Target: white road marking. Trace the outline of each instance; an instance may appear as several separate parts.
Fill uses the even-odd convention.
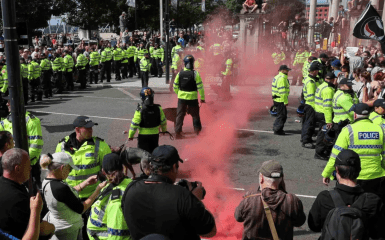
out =
[[[132,100],[140,100],[140,99],[131,93],[121,88],[117,88],[118,90],[131,97],[132,98],[134,99]]]
[[[60,115],[77,116],[82,116],[81,114],[77,114],[63,113],[52,112],[38,111],[33,110],[33,111],[30,112],[42,113],[49,114]],[[116,120],[131,121],[132,119],[116,118],[107,117],[97,116],[93,116],[87,115],[88,117],[95,118],[107,119],[112,120]]]
[[[245,131],[254,132],[269,133],[273,134],[275,132],[271,131],[258,130],[246,129],[236,129],[239,131]]]
[[[82,97],[91,98],[102,99],[106,99],[121,100],[131,100],[131,98],[120,98],[104,97],[88,96],[81,95],[75,94],[66,94],[63,96],[73,96]]]

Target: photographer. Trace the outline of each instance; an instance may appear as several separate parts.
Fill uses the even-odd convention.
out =
[[[148,179],[133,182],[127,188],[122,199],[122,204],[123,214],[133,240],[138,240],[152,233],[156,233],[164,235],[170,238],[170,240],[198,240],[200,235],[205,238],[210,238],[216,236],[216,229],[215,220],[211,213],[207,210],[201,201],[204,196],[204,189],[201,182],[192,183],[188,182],[189,190],[181,186],[175,186],[174,184],[178,174],[179,162],[183,162],[180,158],[178,152],[174,147],[167,145],[163,145],[156,148],[153,152],[150,161],[151,174]],[[192,187],[196,183],[196,188]]]

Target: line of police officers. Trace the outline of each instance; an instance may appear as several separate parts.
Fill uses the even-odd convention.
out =
[[[352,87],[353,83],[352,79],[342,78],[339,83],[333,72],[326,72],[325,63],[329,57],[325,54],[321,54],[316,60],[313,56],[308,58],[309,66],[307,74],[304,78],[301,104],[297,111],[298,115],[302,117],[302,126],[301,141],[304,148],[315,149],[314,158],[329,161],[322,173],[323,183],[327,185],[333,177],[334,163],[338,153],[345,149],[351,149],[360,155],[362,169],[358,178],[358,183],[363,187],[365,191],[375,193],[385,200],[385,144],[384,140],[385,128],[385,99],[377,99],[374,103],[374,110],[364,103],[360,103]],[[270,112],[277,116],[273,129],[275,135],[285,135],[283,129],[287,115],[286,107],[290,90],[287,75],[290,70],[285,64],[279,68],[279,73],[274,79],[272,85],[272,92],[274,104]],[[315,145],[312,139],[315,134],[315,127],[319,128]]]

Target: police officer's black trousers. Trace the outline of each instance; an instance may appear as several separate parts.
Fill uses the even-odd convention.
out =
[[[28,90],[29,86],[29,82],[27,78],[22,78],[23,90],[24,101],[25,105],[27,104],[29,97],[28,99],[29,94]]]
[[[107,82],[110,82],[111,78],[111,63],[110,61],[106,61],[102,63],[102,65],[100,77],[102,83],[106,76],[107,79]]]
[[[156,60],[157,72],[158,77],[162,77],[163,71],[161,64],[161,58],[157,58]]]
[[[37,79],[30,80],[29,84],[30,84],[31,101],[33,102],[35,101],[35,97],[37,96],[37,100],[40,101],[42,100],[42,97],[43,93],[41,89],[40,88],[40,78],[35,78]]]
[[[57,89],[56,93],[62,93],[63,89],[62,78],[62,72],[60,71],[55,71],[53,75],[53,78]]]
[[[120,71],[121,65],[121,61],[114,61],[115,67],[115,75],[116,73],[115,78],[117,80],[121,80]]]
[[[44,95],[46,98],[52,96],[52,88],[50,78],[50,72],[48,71],[43,71],[42,74],[42,79],[43,91]]]
[[[159,146],[159,134],[144,135],[140,134],[138,136],[138,148],[142,149],[149,152],[150,153],[152,153],[155,148]]]
[[[329,146],[324,142],[325,132],[322,132],[322,127],[326,124],[325,121],[324,115],[323,113],[315,112],[316,124],[319,128],[319,130],[317,136],[315,147],[315,152],[319,155],[326,157],[327,157],[330,155],[332,148],[333,147],[329,145]]]
[[[155,58],[151,58],[150,63],[151,61],[151,67],[150,69],[151,75],[155,76],[154,77],[158,75],[157,62]]]
[[[72,90],[73,92],[74,88],[73,77],[72,71],[70,72],[66,71],[68,72],[65,72],[65,74],[67,85],[67,90]]]
[[[199,109],[199,105],[198,100],[188,100],[178,99],[177,115],[176,119],[175,128],[175,132],[177,133],[181,133],[182,131],[183,124],[186,113],[189,113],[192,117],[193,120],[194,132],[198,133],[200,132],[202,128],[200,118]]]
[[[149,77],[149,73],[147,70],[146,72],[142,71],[141,72],[140,76],[141,75],[142,88],[144,87],[148,87]]]
[[[96,66],[90,66],[90,78],[89,80],[91,85],[94,81],[95,85],[98,81],[98,65],[94,65]]]
[[[140,67],[140,60],[141,59],[137,58],[136,65],[135,65],[137,70],[138,76],[138,78],[142,78],[141,77],[140,73],[141,75]]]
[[[134,59],[134,57],[130,57],[128,60],[128,68],[129,76],[127,77],[131,77],[129,78],[133,77],[133,76],[136,72],[135,64]]]
[[[129,78],[128,77],[128,62],[126,63],[121,63],[122,78],[125,79]]]
[[[78,69],[78,80],[80,83],[80,89],[85,89],[86,87],[86,80],[87,82],[86,75],[86,69]]]
[[[273,131],[276,132],[282,132],[284,127],[284,125],[287,119],[287,108],[283,102],[277,102],[273,101],[277,111],[277,116],[274,123],[273,127]]]
[[[178,74],[177,70],[173,69],[171,69],[172,73],[172,75],[169,87],[170,92],[174,91],[173,90],[173,85],[177,74]]]
[[[315,112],[312,106],[305,104],[304,111],[304,115],[302,125],[302,132],[301,137],[303,145],[304,144],[313,142],[312,141],[312,136],[315,130]]]
[[[315,112],[315,125],[317,129],[318,127],[318,132],[320,132],[323,126],[326,124],[324,115],[323,113]]]

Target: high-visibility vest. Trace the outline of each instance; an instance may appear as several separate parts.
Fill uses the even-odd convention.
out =
[[[227,58],[226,65],[226,71],[221,73],[225,76],[229,76],[232,75],[232,66],[233,62],[231,58],[229,58],[228,60]]]
[[[131,46],[127,49],[128,53],[128,57],[130,58],[135,56],[136,47],[135,46]]]
[[[315,93],[318,86],[320,85],[319,81],[311,76],[307,76],[305,80],[304,81],[303,92],[305,103],[313,107],[313,110],[315,107]]]
[[[88,220],[87,227],[87,234],[91,240],[101,239],[100,240],[106,239],[117,240],[131,240],[130,232],[124,218],[121,206],[122,197],[127,187],[133,180],[126,178],[119,184],[111,189],[112,186],[108,185],[102,189],[101,193],[99,197],[92,206],[90,216]]]
[[[85,141],[79,149],[74,148],[72,153],[65,150],[65,145],[69,139],[69,135],[59,142],[56,148],[56,152],[65,152],[71,156],[74,164],[80,170],[72,170],[65,181],[71,186],[74,187],[81,183],[85,180],[92,176],[97,175],[101,170],[103,158],[106,154],[111,153],[111,150],[107,143],[104,140],[97,137],[93,137],[93,142]],[[88,198],[95,190],[97,186],[100,182],[98,181],[97,183],[88,186],[83,189],[79,194],[80,198]]]
[[[35,61],[31,61],[31,62],[28,66],[28,78],[29,80],[33,80],[39,78],[41,74],[41,69],[40,65],[36,62]]]
[[[366,118],[357,120],[353,123],[348,125],[342,129],[334,146],[328,162],[322,174],[323,177],[330,177],[335,169],[335,160],[337,156],[342,150],[347,149],[353,150],[355,152],[360,156],[361,166],[361,170],[357,179],[362,180],[368,180],[380,178],[385,176],[385,143],[384,139],[385,131],[384,127],[373,123],[369,119]]]
[[[66,56],[65,54],[64,61],[65,67],[67,72],[72,72],[74,64],[74,62],[72,56],[71,57],[68,53]]]
[[[175,54],[173,58],[172,59],[172,64],[171,69],[175,69],[176,71],[178,68],[179,63],[180,65],[181,60],[179,56],[179,54]]]
[[[299,52],[297,52],[294,60],[293,66],[296,66],[297,64],[301,64],[300,65],[305,63],[307,61],[308,57],[308,53],[305,51],[301,53]]]
[[[21,77],[24,78],[28,78],[28,65],[24,63],[23,64],[22,63],[20,67],[21,71]],[[51,64],[50,61],[49,64]]]
[[[377,112],[373,111],[369,116],[369,119],[375,124],[381,125],[385,127],[385,118],[384,120],[383,115],[379,115]]]
[[[35,165],[38,161],[44,144],[40,119],[35,116],[27,111],[25,115],[28,142],[29,146],[29,154],[31,161],[31,165]],[[9,117],[3,119],[0,123],[0,131],[9,131],[12,135],[13,133],[13,129],[11,115],[7,116]]]
[[[140,71],[147,72],[147,71],[149,72],[151,68],[151,64],[149,59],[147,59],[144,57],[143,57],[140,62]]]
[[[128,54],[127,50],[122,50],[122,63],[128,63]]]
[[[118,48],[116,48],[113,52],[113,60],[116,61],[121,61],[122,57],[123,59],[122,53],[122,49]]]
[[[286,57],[284,53],[285,52],[280,52],[282,53],[273,53],[272,56],[274,62],[277,66],[281,61],[284,61]]]
[[[143,57],[144,59],[144,54],[149,52],[148,51],[146,48],[142,48],[144,49],[138,49],[138,54],[137,58],[141,60]]]
[[[81,70],[84,70],[86,65],[87,65],[88,61],[88,60],[83,54],[79,54],[79,56],[77,58],[77,62],[75,66]]]
[[[62,71],[63,69],[63,67],[64,63],[62,58],[61,57],[57,57],[52,63],[52,67],[53,71]]]
[[[99,65],[100,59],[101,58],[98,52],[94,51],[95,52],[91,52],[90,55],[90,66],[94,66]]]
[[[354,119],[354,112],[350,110],[352,109],[351,108],[354,104],[358,104],[359,101],[355,94],[356,93],[352,93],[353,97],[348,93],[343,92],[345,91],[339,90],[334,94],[333,99],[333,110],[334,116],[333,121],[334,123],[338,123],[342,121],[349,120],[351,123]]]
[[[180,78],[181,73],[182,75],[187,74],[183,72],[185,72],[193,71],[184,67],[183,71],[179,72],[176,77],[173,85],[174,91],[177,95],[178,99],[189,100],[194,100],[198,99],[198,91],[202,100],[205,100],[205,96],[203,83],[199,73],[200,72],[194,71],[193,75],[194,77],[193,81],[195,81],[196,87],[197,90],[182,90],[181,87],[182,86],[186,84],[186,81],[191,81],[191,79],[184,79],[184,77]]]
[[[106,56],[107,54],[106,61],[108,61],[112,60],[113,56],[113,52],[112,49],[111,49],[107,47],[107,48],[104,49],[105,52],[106,50]]]
[[[333,97],[335,93],[335,91],[334,87],[330,86],[328,82],[323,82],[317,89],[315,95],[315,111],[319,113],[323,113],[325,118],[325,122],[328,123],[332,123],[333,115]]]
[[[276,98],[272,99],[276,102],[283,102],[284,104],[288,104],[288,98],[290,91],[290,87],[287,75],[281,72],[279,72],[279,74],[274,77],[272,84],[272,96],[278,96],[278,98]]]
[[[221,52],[221,45],[217,43],[213,44],[215,45],[212,45],[213,53],[214,56],[216,56],[220,54]]]
[[[40,65],[42,71],[47,71],[51,69],[51,64],[49,60],[47,59],[42,59]]]
[[[150,111],[159,112],[153,115],[154,116],[155,116],[159,113],[159,119],[152,119],[148,122],[148,126],[144,125],[142,122],[142,118],[148,118],[148,114],[143,116],[143,114],[146,114],[146,111],[142,111],[142,107],[143,106],[139,105],[135,112],[134,117],[131,124],[128,137],[133,138],[137,130],[139,130],[139,134],[144,135],[152,135],[159,134],[159,127],[163,128],[162,129],[162,133],[167,131],[167,121],[164,113],[161,106],[159,105],[155,105],[160,109],[156,110],[152,110]]]

